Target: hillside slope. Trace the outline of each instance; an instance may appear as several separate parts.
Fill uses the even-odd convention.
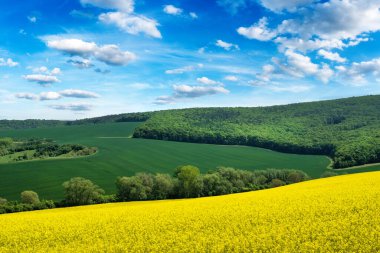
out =
[[[157,112],[135,130],[134,137],[206,143],[247,145],[267,148],[279,151],[293,153],[322,154],[332,156],[335,168],[340,168],[369,163],[380,162],[380,95],[326,101],[303,103],[280,106],[249,108],[199,108],[163,111]]]
[[[6,252],[173,252],[356,252],[380,252],[380,218],[378,214],[380,210],[380,172],[372,172],[311,181],[273,189],[225,196],[183,200],[135,202],[60,209],[4,215],[0,215],[0,252]]]

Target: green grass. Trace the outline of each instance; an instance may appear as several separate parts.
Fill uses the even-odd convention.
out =
[[[304,171],[313,177],[319,177],[326,169],[330,162],[328,158],[324,156],[301,155],[281,153],[259,148],[240,146],[229,146],[205,144],[199,144],[128,138],[139,123],[110,123],[106,124],[90,125],[0,131],[0,136],[24,138],[37,137],[51,138],[62,144],[66,143],[81,144],[88,146],[95,146],[99,148],[98,153],[87,157],[64,159],[41,160],[16,163],[0,164],[0,196],[9,199],[18,199],[21,191],[26,190],[33,190],[39,193],[41,198],[57,200],[63,198],[62,183],[72,177],[79,176],[90,179],[106,190],[107,193],[114,193],[114,184],[116,177],[132,175],[137,172],[151,172],[172,173],[177,166],[187,164],[198,166],[204,172],[220,166],[227,166],[249,170],[271,168],[280,168],[299,169]]]

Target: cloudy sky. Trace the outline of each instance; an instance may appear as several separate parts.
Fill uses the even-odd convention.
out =
[[[118,113],[192,107],[219,106],[260,106],[346,97],[380,93],[380,0],[332,0],[328,1],[300,0],[151,0],[31,0],[25,1],[1,0],[0,8],[0,118],[13,119],[37,118],[58,119],[73,119]]]

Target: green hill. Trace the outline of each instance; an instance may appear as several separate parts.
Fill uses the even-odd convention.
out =
[[[376,95],[317,102],[302,103],[279,106],[248,108],[199,108],[161,111],[155,113],[144,123],[135,130],[134,137],[201,143],[226,144],[234,144],[261,147],[284,152],[304,154],[320,154],[327,155],[333,158],[335,168],[341,168],[370,163],[380,162],[380,96]]]

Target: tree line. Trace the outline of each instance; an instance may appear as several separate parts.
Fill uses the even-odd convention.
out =
[[[296,170],[289,170],[269,169],[265,170],[249,171],[223,167],[210,171],[205,174],[201,174],[199,168],[189,165],[177,167],[172,175],[164,174],[137,173],[133,176],[127,177],[118,177],[115,182],[116,194],[106,195],[104,190],[88,179],[77,177],[71,179],[63,183],[64,198],[62,201],[40,200],[37,193],[29,190],[21,193],[20,201],[8,201],[4,198],[0,198],[0,213],[7,213],[36,210],[83,205],[115,202],[132,201],[173,199],[184,198],[192,198],[230,194],[271,188],[301,182],[309,179],[308,175],[302,171]],[[331,173],[324,176],[334,176]]]

